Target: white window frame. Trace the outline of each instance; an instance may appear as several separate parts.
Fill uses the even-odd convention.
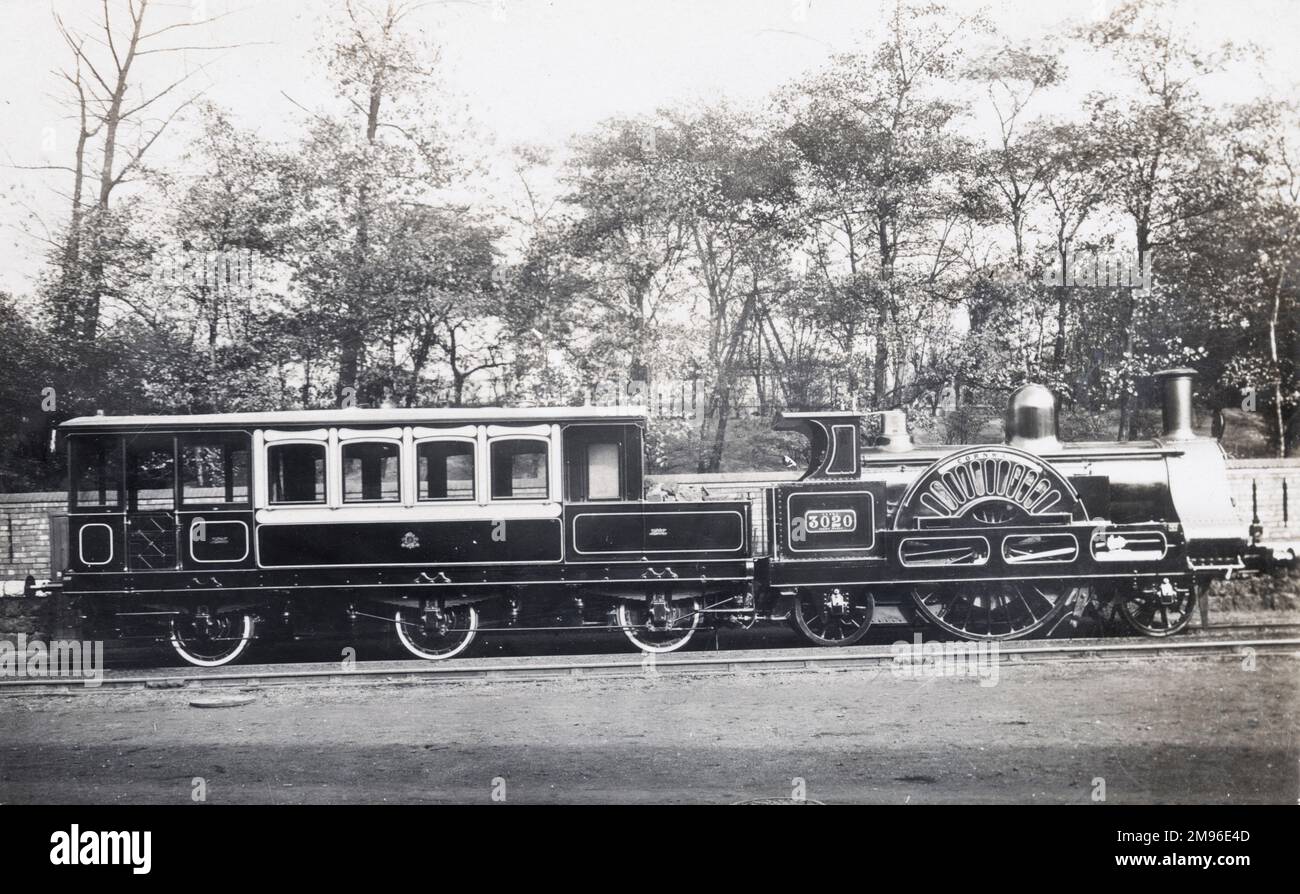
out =
[[[431,435],[422,435],[430,429],[417,428],[413,433],[412,450],[412,462],[414,493],[414,505],[475,504],[480,504],[484,502],[480,481],[481,460],[477,434],[473,427],[466,427],[469,431],[463,432],[459,429],[451,429]],[[467,444],[471,447],[470,455],[473,459],[473,477],[472,484],[473,494],[468,498],[460,497],[426,498],[422,496],[421,483],[418,472],[419,449],[422,444],[448,442]]]
[[[554,425],[524,426],[513,428],[507,426],[489,425],[484,432],[486,436],[484,453],[487,462],[483,463],[484,499],[493,503],[512,504],[543,504],[557,502],[557,482],[559,478],[559,458],[558,435],[559,427]],[[543,497],[496,497],[492,492],[492,444],[508,440],[529,440],[543,442],[547,451],[547,495]]]
[[[407,498],[407,468],[404,431],[399,427],[372,430],[341,428],[336,430],[333,447],[335,453],[337,473],[333,477],[336,481],[337,502],[331,503],[333,507],[402,506],[409,505]],[[343,447],[362,443],[383,443],[396,445],[398,449],[398,462],[399,488],[397,500],[345,500]]]
[[[331,458],[330,431],[322,429],[303,432],[289,431],[259,431],[255,433],[254,446],[254,466],[255,508],[271,510],[278,509],[324,507],[330,505]],[[324,501],[294,502],[279,502],[271,500],[269,450],[273,447],[294,445],[298,444],[320,446],[325,450],[325,497]]]

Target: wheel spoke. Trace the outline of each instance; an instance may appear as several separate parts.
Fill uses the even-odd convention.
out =
[[[173,620],[171,626],[170,641],[175,651],[187,662],[196,666],[213,667],[228,664],[242,655],[253,639],[255,625],[251,615],[227,613],[207,621],[200,627],[195,618]]]
[[[426,660],[444,660],[462,653],[474,641],[478,628],[478,612],[473,605],[462,605],[443,609],[442,623],[432,629],[423,619],[418,620],[414,612],[409,618],[399,609],[394,616],[394,625],[399,641],[413,656]]]
[[[874,610],[874,601],[869,593],[837,593],[833,591],[802,591],[796,596],[792,616],[792,624],[808,641],[821,646],[846,646],[859,641],[869,628]],[[842,598],[845,604],[838,604]]]
[[[682,647],[691,639],[700,622],[702,615],[702,604],[698,599],[687,603],[675,603],[671,608],[672,613],[663,628],[651,627],[649,610],[643,604],[630,602],[620,603],[616,608],[616,618],[618,625],[631,642],[643,651],[660,653],[673,651]]]
[[[999,585],[981,584],[954,584],[926,590],[913,589],[913,598],[921,612],[931,621],[951,634],[967,639],[1008,639],[1029,635],[1053,619],[1068,602],[1064,586],[1047,588],[1035,586],[1027,593],[1028,585],[1011,582]],[[1041,609],[1035,609],[1035,603],[1041,603]]]
[[[1159,637],[1171,636],[1183,630],[1189,623],[1197,594],[1194,581],[1184,589],[1180,588],[1174,603],[1168,604],[1155,592],[1131,591],[1122,595],[1115,600],[1120,613],[1135,631],[1145,635]]]

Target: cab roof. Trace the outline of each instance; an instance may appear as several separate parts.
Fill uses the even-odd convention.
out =
[[[64,434],[93,431],[238,429],[319,427],[324,426],[392,425],[521,424],[598,422],[645,424],[647,411],[639,406],[584,406],[580,407],[538,407],[516,408],[485,407],[465,408],[359,408],[177,415],[82,416],[65,421],[58,427]]]

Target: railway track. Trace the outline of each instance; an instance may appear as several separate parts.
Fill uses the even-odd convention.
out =
[[[921,652],[896,657],[894,646],[874,645],[835,649],[813,648],[674,653],[670,657],[626,655],[567,656],[558,660],[550,656],[503,659],[469,658],[441,663],[410,661],[382,661],[344,666],[339,663],[229,667],[217,669],[171,668],[106,672],[98,685],[88,685],[79,678],[57,677],[0,680],[0,695],[65,695],[123,690],[227,693],[287,685],[413,685],[500,679],[522,681],[577,677],[626,677],[680,674],[803,672],[828,672],[909,666],[918,669],[934,657]],[[944,656],[961,654],[950,647],[965,646],[967,660],[997,661],[1001,667],[1064,661],[1112,662],[1139,659],[1178,659],[1273,655],[1300,656],[1300,624],[1279,625],[1214,625],[1212,634],[1187,635],[1173,639],[1138,638],[1034,641],[990,644],[942,642]],[[1244,630],[1253,634],[1244,639],[1236,635]],[[983,647],[976,653],[968,647]]]
[[[1211,624],[1204,627],[1194,626],[1188,628],[1188,633],[1192,635],[1229,636],[1300,636],[1300,623],[1265,623],[1261,624]]]

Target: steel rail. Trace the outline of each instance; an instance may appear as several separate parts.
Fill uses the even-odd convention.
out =
[[[1083,661],[1242,655],[1247,648],[1266,655],[1300,655],[1300,638],[1239,640],[1211,639],[1149,639],[1137,642],[1065,641],[1048,645],[1008,646],[998,643],[938,641],[907,646],[917,660],[895,658],[892,646],[860,646],[841,649],[813,648],[761,655],[739,653],[731,656],[677,654],[673,659],[636,657],[544,663],[517,661],[474,664],[472,659],[442,663],[402,662],[401,666],[340,668],[336,666],[266,671],[208,671],[184,668],[180,673],[139,676],[106,676],[96,685],[87,685],[82,678],[55,677],[0,680],[0,696],[41,693],[62,695],[120,689],[193,691],[205,689],[254,688],[269,684],[361,684],[388,685],[421,682],[462,682],[467,680],[514,678],[525,680],[562,677],[708,673],[853,670],[877,666],[922,666],[932,659],[958,655],[996,657],[1001,665],[1019,666],[1040,661]],[[933,648],[930,655],[923,654],[926,646]]]
[[[1277,623],[1235,624],[1212,624],[1205,626],[1189,626],[1185,632],[1192,635],[1203,634],[1225,635],[1230,634],[1256,635],[1273,634],[1300,634],[1300,622],[1281,622]]]

